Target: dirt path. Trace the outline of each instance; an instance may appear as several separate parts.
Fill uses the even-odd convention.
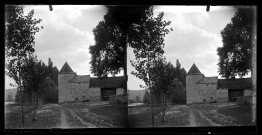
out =
[[[201,111],[197,110],[196,110],[202,118],[208,121],[211,126],[223,126],[219,124],[218,124],[214,122],[210,119],[205,116]]]
[[[189,110],[189,116],[190,126],[192,127],[196,127],[197,125],[194,113],[190,108]]]
[[[189,124],[190,122],[189,126],[191,127],[206,126],[223,126],[214,122],[203,114],[200,110],[193,108],[189,106],[186,107],[186,108],[189,114]]]
[[[89,128],[96,128],[96,126],[90,123],[85,122],[85,121],[76,114],[73,110],[69,109],[66,109],[70,111],[70,113],[73,117],[78,119],[81,123],[82,124],[86,127]]]
[[[68,128],[69,126],[65,112],[65,110],[61,108],[60,110],[61,118],[60,116],[61,124],[61,128]]]

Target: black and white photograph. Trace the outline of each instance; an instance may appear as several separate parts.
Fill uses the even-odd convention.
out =
[[[20,129],[76,129],[99,128],[152,128],[207,127],[244,127],[257,125],[257,103],[256,99],[257,79],[257,6],[197,5],[68,5],[12,5],[5,5],[5,83],[4,126],[5,130]]]
[[[123,46],[106,50],[114,44],[108,43],[111,36],[104,40],[109,34],[107,30],[101,28],[108,28],[104,24],[104,17],[108,11],[108,7],[101,5],[21,5],[17,6],[11,5],[6,5],[5,33],[5,43],[6,69],[5,84],[6,89],[5,116],[5,129],[45,129],[60,128],[65,129],[76,128],[126,128],[128,120],[126,91],[127,83],[126,78],[123,73],[123,64],[116,62],[123,58]],[[121,54],[117,57],[113,54],[117,50]],[[111,59],[117,59],[113,63],[109,63]],[[107,52],[111,54],[109,60],[107,57]]]
[[[136,35],[133,42],[131,40],[131,47],[127,48],[128,76],[128,116],[130,128],[167,127],[214,127],[237,126],[256,126],[256,51],[255,47],[256,43],[256,8],[251,6],[247,7],[225,6],[154,6],[152,10],[146,11],[147,17],[140,26],[135,26],[135,31],[142,35]]]

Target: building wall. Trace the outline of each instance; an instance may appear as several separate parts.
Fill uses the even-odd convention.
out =
[[[67,96],[67,101],[76,101],[76,97],[77,99],[77,101],[83,101],[89,99],[89,84],[88,82],[86,83],[69,83],[68,92],[66,96]]]
[[[186,92],[187,104],[194,103],[196,94],[196,83],[203,78],[203,75],[189,75],[187,76],[186,77]]]
[[[217,100],[217,84],[213,83],[209,84],[208,83],[206,84],[196,84],[196,90],[195,101],[196,103],[200,103],[204,102],[205,99],[205,102],[213,102]]]
[[[92,101],[101,101],[101,89],[97,87],[96,88],[92,87],[93,88],[89,88],[89,100]]]
[[[218,89],[217,92],[217,102],[220,103],[224,103],[228,102],[228,90],[226,89]]]
[[[58,89],[59,103],[62,103],[67,101],[68,99],[67,100],[68,86],[68,81],[72,79],[76,74],[72,74],[74,73],[70,74],[58,74]]]
[[[116,88],[116,95],[119,95],[124,94],[124,89],[122,88]]]

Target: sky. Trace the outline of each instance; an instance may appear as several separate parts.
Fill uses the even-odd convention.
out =
[[[54,66],[55,66],[60,70],[66,61],[78,75],[92,75],[90,71],[90,61],[91,55],[89,52],[89,46],[95,44],[93,30],[106,13],[106,8],[101,5],[53,5],[53,11],[50,11],[48,5],[31,6],[25,6],[25,13],[33,9],[35,12],[34,16],[37,20],[41,17],[42,21],[39,26],[43,26],[45,28],[35,35],[35,53],[40,61],[41,60],[47,64],[48,58],[51,58]],[[169,28],[173,28],[173,31],[165,37],[165,53],[164,55],[174,66],[176,59],[179,59],[181,66],[184,67],[187,72],[194,62],[200,70],[206,76],[218,76],[218,56],[216,51],[217,47],[222,46],[222,40],[219,32],[230,22],[235,12],[234,8],[227,6],[211,6],[210,11],[206,13],[206,6],[154,6],[154,16],[163,11],[164,13],[164,20],[172,22]],[[142,89],[138,86],[145,83],[129,73],[135,70],[130,64],[130,60],[135,60],[132,48],[128,48],[127,50],[128,68],[128,89],[133,90]],[[10,88],[9,83],[13,83],[12,79],[6,76],[5,79],[5,88]]]

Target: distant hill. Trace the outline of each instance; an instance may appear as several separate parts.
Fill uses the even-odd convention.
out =
[[[17,92],[17,88],[12,88],[10,89],[5,89],[5,101],[6,101],[10,100],[8,99],[8,95],[11,95],[11,101],[10,99],[11,102],[15,100],[15,96]]]
[[[140,97],[141,101],[142,102],[143,102],[143,98],[145,93],[145,90],[128,90],[128,99],[135,101],[136,101],[136,96]]]

